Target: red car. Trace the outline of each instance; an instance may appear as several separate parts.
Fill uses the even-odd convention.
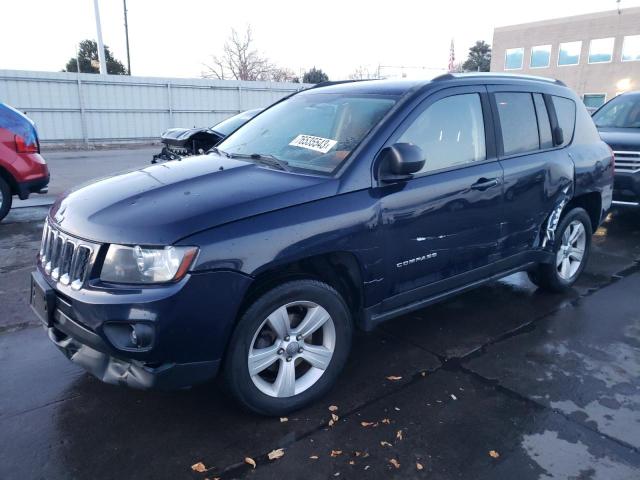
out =
[[[40,154],[40,148],[35,125],[30,119],[20,112],[0,102],[0,221],[8,214],[12,203],[12,198],[15,194],[21,199],[27,199],[31,193],[46,193],[49,180],[49,171],[45,161]]]

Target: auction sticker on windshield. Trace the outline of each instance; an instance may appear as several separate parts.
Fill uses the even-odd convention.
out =
[[[327,153],[330,149],[336,145],[337,141],[320,137],[308,135],[301,134],[296,137],[289,145],[308,149],[316,151],[323,153]]]

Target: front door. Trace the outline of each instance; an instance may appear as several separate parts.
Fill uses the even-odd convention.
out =
[[[388,143],[402,142],[414,143],[422,148],[426,159],[424,168],[410,180],[379,186],[387,266],[388,292],[383,309],[393,309],[467,282],[475,275],[487,275],[491,264],[496,260],[502,210],[502,168],[495,156],[491,114],[486,91],[482,86],[447,89],[429,96],[408,118]]]

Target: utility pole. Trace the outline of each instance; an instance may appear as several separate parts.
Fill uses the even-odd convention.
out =
[[[129,37],[128,30],[127,9],[127,5],[126,0],[123,0],[124,12],[124,22],[126,41],[127,64],[127,68],[129,76],[131,76],[130,54],[129,49]]]
[[[98,54],[100,66],[100,74],[105,75],[108,73],[107,70],[104,46],[102,38],[101,26],[99,10],[98,0],[94,0],[94,7],[96,23],[97,34],[97,38]]]

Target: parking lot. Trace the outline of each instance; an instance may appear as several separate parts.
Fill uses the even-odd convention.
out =
[[[41,478],[225,478],[519,478],[581,478],[638,479],[640,473],[640,211],[614,211],[595,235],[591,260],[577,286],[567,294],[540,293],[521,273],[390,322],[370,333],[357,333],[347,369],[325,399],[284,419],[259,417],[239,410],[214,384],[176,392],[142,392],[100,383],[66,360],[51,343],[28,306],[28,278],[39,246],[42,224],[48,207],[35,203],[15,208],[0,226],[0,441],[0,479]],[[50,155],[53,195],[69,187],[55,182],[58,171],[71,185],[115,171],[147,164],[154,149],[99,152],[63,152]],[[284,455],[270,461],[269,453],[282,447]]]

